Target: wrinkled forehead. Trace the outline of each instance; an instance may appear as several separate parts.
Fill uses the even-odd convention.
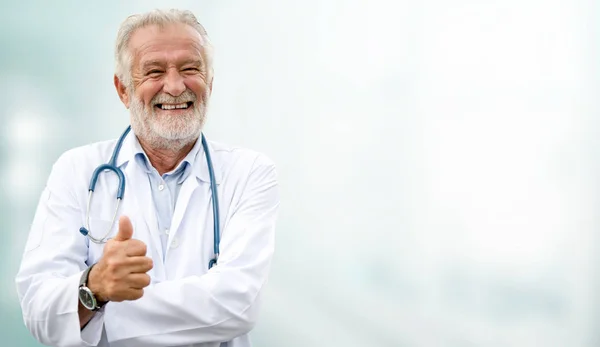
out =
[[[202,37],[194,28],[188,25],[176,23],[163,26],[151,25],[136,30],[132,35],[129,42],[129,48],[132,55],[134,68],[140,68],[150,62],[158,64],[178,64],[185,61],[196,60],[203,61],[202,50]]]

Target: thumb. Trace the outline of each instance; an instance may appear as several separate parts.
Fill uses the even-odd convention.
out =
[[[121,216],[119,220],[119,227],[118,232],[114,239],[114,240],[119,241],[125,241],[131,239],[133,234],[133,228],[132,224],[130,220],[127,216]]]

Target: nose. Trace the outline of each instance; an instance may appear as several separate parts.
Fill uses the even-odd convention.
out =
[[[186,89],[184,82],[184,78],[179,73],[176,69],[170,69],[166,71],[163,88],[164,91],[174,97],[181,95]]]

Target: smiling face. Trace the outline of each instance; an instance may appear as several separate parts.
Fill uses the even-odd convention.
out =
[[[131,84],[125,85],[115,76],[115,85],[123,103],[130,109],[132,130],[148,146],[157,149],[179,150],[197,139],[205,122],[207,108],[213,80],[208,81],[208,69],[202,54],[202,38],[196,30],[186,24],[170,24],[163,27],[152,25],[138,29],[132,35],[129,42],[129,51],[131,55]]]

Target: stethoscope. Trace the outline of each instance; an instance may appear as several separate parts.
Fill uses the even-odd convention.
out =
[[[110,160],[108,164],[103,164],[96,168],[91,178],[86,211],[85,226],[79,229],[80,233],[87,237],[93,242],[99,244],[106,242],[109,235],[116,220],[119,207],[125,191],[125,177],[121,169],[117,167],[116,162],[124,140],[132,127],[128,126],[119,139],[115,147]],[[95,188],[100,173],[106,170],[112,171],[118,176],[119,184],[117,192],[117,202],[111,225],[109,229],[103,237],[99,239],[92,236],[90,232],[89,222],[90,208],[92,198],[92,194]],[[210,177],[210,185],[212,197],[212,201],[214,224],[214,258],[209,261],[209,269],[213,267],[217,262],[219,255],[219,239],[220,235],[219,214],[218,198],[214,174],[214,170],[207,143],[203,133],[201,139],[205,155]]]

